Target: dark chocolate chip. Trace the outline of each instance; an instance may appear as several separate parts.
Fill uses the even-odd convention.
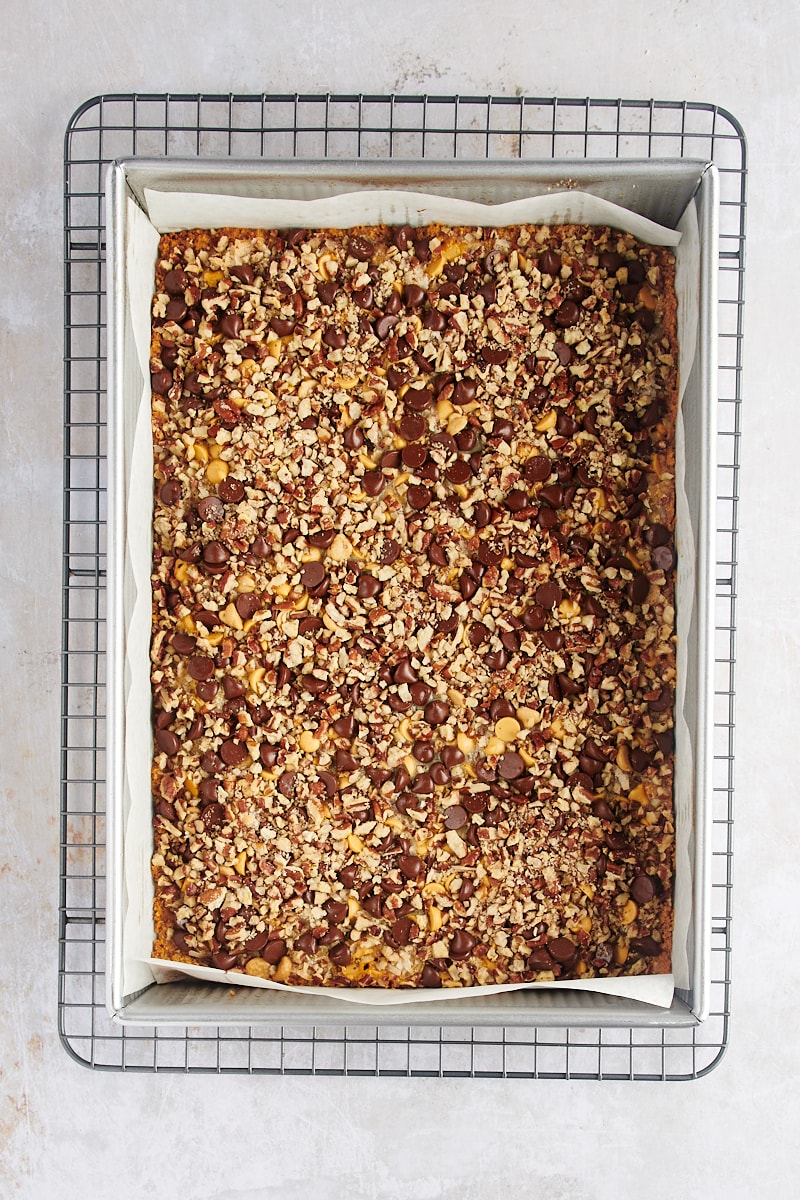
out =
[[[387,337],[391,330],[397,324],[398,318],[396,315],[385,313],[374,322],[373,328],[375,335],[380,341]]]
[[[433,498],[431,490],[426,485],[410,485],[406,494],[409,505],[417,511],[421,511],[427,508]]]
[[[300,574],[302,585],[308,589],[316,588],[323,580],[326,574],[325,569],[322,563],[318,561],[311,561],[303,564]]]
[[[655,896],[655,887],[653,881],[649,875],[644,874],[636,877],[633,882],[631,889],[631,894],[636,902],[641,905],[649,903]]]
[[[364,473],[361,481],[364,491],[371,497],[377,497],[384,489],[386,482],[385,476],[378,470],[369,470]]]
[[[440,976],[436,969],[430,963],[426,963],[423,968],[421,973],[420,982],[422,987],[428,989],[442,988],[442,981]]]
[[[450,941],[449,948],[450,957],[457,959],[467,958],[470,955],[477,944],[477,940],[474,936],[463,930],[457,930]]]
[[[173,381],[172,373],[165,369],[151,373],[151,389],[155,395],[166,395],[172,385]]]
[[[642,605],[647,600],[650,590],[650,582],[647,576],[642,573],[636,573],[627,586],[627,595],[632,605]]]
[[[452,830],[457,830],[462,828],[466,825],[469,818],[465,808],[460,805],[452,805],[445,810],[444,819],[445,828]]]
[[[547,948],[550,954],[555,961],[561,965],[567,967],[573,964],[577,956],[578,950],[576,945],[570,939],[563,937],[548,940]]]
[[[548,249],[540,254],[538,260],[538,266],[541,273],[553,276],[559,273],[561,269],[561,256],[553,250]]]
[[[429,702],[425,707],[424,712],[425,720],[432,726],[438,726],[446,723],[450,715],[450,706],[444,701],[437,700]]]
[[[182,296],[189,285],[189,276],[183,269],[172,269],[166,273],[164,280],[164,290],[171,296]]]
[[[527,460],[524,469],[524,475],[527,482],[541,482],[547,479],[552,472],[553,464],[550,459],[544,456],[536,455]]]
[[[549,609],[561,603],[563,594],[561,589],[558,584],[553,581],[547,581],[537,587],[535,595],[537,604],[546,609]]]
[[[498,764],[498,772],[503,779],[510,780],[514,780],[523,774],[525,770],[525,765],[524,761],[520,755],[513,751],[507,751],[501,757]]]
[[[167,729],[158,729],[155,734],[155,741],[159,749],[169,757],[174,756],[180,748],[180,742],[177,736],[171,731]]]

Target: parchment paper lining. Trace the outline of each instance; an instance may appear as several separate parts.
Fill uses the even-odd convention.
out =
[[[588,193],[566,192],[492,206],[403,191],[367,191],[305,201],[292,201],[145,190],[149,220],[132,201],[128,202],[129,239],[126,248],[126,269],[131,318],[124,351],[126,362],[134,355],[142,380],[138,398],[134,386],[122,401],[137,406],[133,447],[129,462],[123,606],[126,625],[124,819],[123,875],[126,897],[123,931],[123,994],[186,977],[251,987],[297,992],[373,1005],[449,1000],[528,988],[561,988],[592,991],[670,1007],[674,987],[689,987],[688,954],[692,907],[692,745],[682,710],[685,693],[687,635],[692,617],[695,577],[693,536],[684,485],[685,453],[682,415],[679,410],[676,455],[678,577],[676,592],[677,625],[676,766],[674,797],[676,825],[676,867],[672,975],[427,990],[294,987],[211,968],[151,959],[153,938],[151,854],[152,844],[150,777],[152,742],[149,672],[151,533],[153,459],[149,379],[150,310],[159,233],[185,228],[349,227],[379,223],[423,225],[432,222],[493,227],[523,223],[576,223],[606,225],[625,230],[644,241],[676,248],[681,405],[695,356],[699,302],[699,238],[695,205],[690,203],[676,232]]]

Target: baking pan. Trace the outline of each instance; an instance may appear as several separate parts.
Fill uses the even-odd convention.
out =
[[[109,448],[108,843],[107,1006],[115,1020],[132,1024],[426,1025],[539,1026],[689,1026],[707,1016],[710,987],[710,845],[713,708],[713,545],[716,355],[716,262],[718,227],[718,178],[711,163],[687,160],[603,161],[425,162],[209,162],[130,159],[110,166],[107,193],[109,280]],[[147,215],[147,189],[302,201],[366,189],[404,190],[493,203],[575,189],[596,195],[673,228],[690,205],[695,206],[700,242],[697,348],[682,403],[686,448],[687,541],[693,545],[694,591],[691,622],[685,633],[687,663],[683,712],[689,736],[691,900],[686,987],[677,988],[670,1009],[592,992],[538,988],[497,994],[370,1007],[326,997],[229,987],[192,980],[157,986],[143,972],[126,970],[125,919],[129,905],[149,904],[149,898],[126,893],[125,829],[131,801],[126,797],[126,640],[134,583],[125,547],[132,526],[149,529],[149,514],[126,512],[127,489],[143,383],[143,368],[130,351],[132,322],[149,318],[141,296],[131,296],[126,275],[126,258],[131,232],[130,199]],[[150,805],[149,792],[135,801]]]

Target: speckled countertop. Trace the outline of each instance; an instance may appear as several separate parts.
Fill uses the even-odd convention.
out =
[[[137,1197],[172,1194],[216,1200],[336,1200],[343,1195],[398,1200],[473,1200],[538,1193],[552,1200],[690,1196],[742,1198],[792,1195],[797,1179],[800,1049],[794,1014],[800,974],[795,944],[798,838],[795,818],[800,559],[794,550],[797,374],[792,364],[795,272],[800,272],[800,136],[798,132],[800,12],[786,0],[735,6],[715,0],[625,0],[604,7],[586,0],[546,8],[520,0],[392,5],[301,0],[219,5],[208,0],[68,5],[46,0],[6,0],[3,11],[0,213],[0,369],[3,689],[0,824],[1,980],[0,989],[0,1192],[7,1197]],[[92,94],[172,91],[350,91],[655,97],[711,101],[730,109],[745,127],[750,149],[738,656],[736,857],[731,1045],[721,1065],[703,1081],[679,1084],[123,1075],[88,1071],[69,1061],[56,1032],[62,393],[62,136],[71,112]]]

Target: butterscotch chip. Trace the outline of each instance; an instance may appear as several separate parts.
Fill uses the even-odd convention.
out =
[[[152,681],[154,720],[153,794],[156,955],[289,983],[357,987],[447,987],[663,972],[670,967],[674,854],[672,711],[675,693],[674,431],[678,388],[673,254],[606,227],[546,227],[267,231],[232,229],[167,234],[161,240],[155,285],[151,363],[154,464]]]

